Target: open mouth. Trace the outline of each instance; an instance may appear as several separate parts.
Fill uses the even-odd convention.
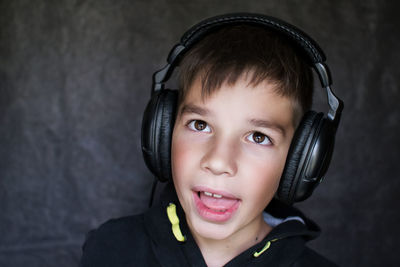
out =
[[[200,191],[198,192],[197,193],[199,198],[206,207],[216,212],[224,212],[234,206],[238,199],[233,198],[224,196],[221,194],[213,193],[206,191]]]
[[[210,190],[197,190],[192,193],[194,193],[194,198],[197,210],[199,214],[203,217],[208,220],[217,221],[225,221],[229,219],[237,209],[241,200],[232,195],[221,192],[214,192]]]

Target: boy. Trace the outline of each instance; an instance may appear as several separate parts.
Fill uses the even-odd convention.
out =
[[[249,23],[239,23],[235,21],[232,25],[217,27],[198,40],[179,60],[180,72],[180,88],[175,119],[160,128],[173,127],[171,147],[166,156],[171,158],[170,168],[161,168],[161,174],[151,168],[159,177],[171,173],[173,183],[167,184],[159,203],[143,214],[109,221],[90,234],[85,244],[81,266],[336,266],[304,245],[307,240],[315,238],[319,231],[318,227],[295,209],[274,199],[280,184],[292,139],[304,113],[310,109],[313,89],[312,70],[289,39],[277,31]],[[226,21],[228,15],[215,21]],[[168,67],[165,72],[170,74]]]

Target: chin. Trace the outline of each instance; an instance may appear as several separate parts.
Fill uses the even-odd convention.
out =
[[[223,240],[231,236],[233,232],[233,231],[232,227],[231,227],[225,223],[221,224],[210,222],[196,218],[194,220],[189,223],[192,232],[194,231],[197,236],[207,239],[219,240]]]

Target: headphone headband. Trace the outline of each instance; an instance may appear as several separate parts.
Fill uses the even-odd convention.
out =
[[[234,13],[213,17],[205,20],[193,26],[185,33],[181,39],[181,44],[187,49],[212,31],[221,27],[237,24],[246,24],[262,26],[275,30],[285,35],[291,40],[302,47],[311,63],[317,63],[324,62],[326,58],[325,54],[315,41],[304,32],[296,27],[276,18],[260,14],[242,13]],[[175,59],[169,57],[168,62],[172,63]]]
[[[303,31],[292,25],[276,18],[260,14],[244,13],[232,13],[213,17],[205,20],[191,27],[182,37],[179,43],[175,45],[168,55],[166,66],[153,74],[153,81],[152,94],[156,91],[160,90],[164,88],[164,84],[170,77],[173,71],[186,51],[189,49],[206,35],[222,27],[241,24],[256,25],[275,30],[284,35],[299,47],[304,53],[310,65],[314,68],[317,73],[322,86],[327,91],[329,108],[328,118],[336,122],[340,119],[340,114],[343,107],[342,101],[336,97],[330,88],[331,82],[330,72],[328,67],[325,63],[326,57],[323,51],[315,41]]]

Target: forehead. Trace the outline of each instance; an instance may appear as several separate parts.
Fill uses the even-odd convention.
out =
[[[226,82],[208,94],[203,91],[201,79],[196,79],[188,89],[184,99],[182,99],[179,108],[179,114],[185,112],[204,113],[204,111],[192,108],[201,106],[206,107],[214,111],[222,113],[227,110],[230,111],[240,111],[241,113],[250,117],[272,117],[284,121],[288,120],[295,127],[298,121],[295,110],[296,110],[294,101],[285,96],[278,95],[275,84],[268,81],[264,81],[254,86],[244,76],[231,85]]]

